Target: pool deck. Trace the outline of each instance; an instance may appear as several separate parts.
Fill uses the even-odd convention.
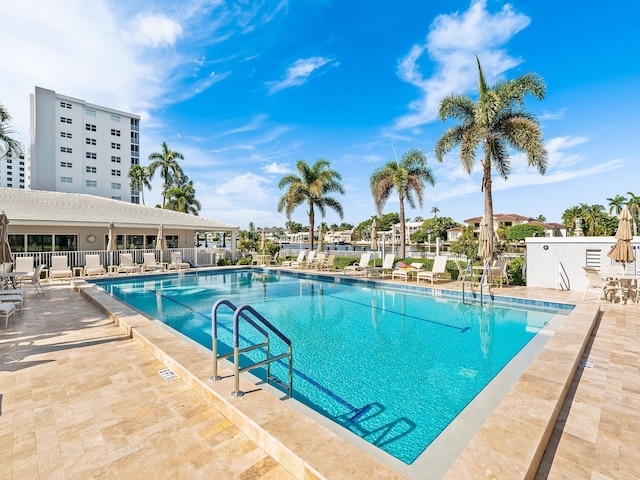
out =
[[[42,478],[118,478],[341,479],[404,478],[401,474],[242,378],[240,386],[247,394],[239,398],[230,398],[234,383],[229,371],[222,367],[223,381],[210,382],[211,358],[90,285],[78,281],[77,290],[65,283],[46,284],[44,298],[29,287],[25,309],[7,329],[0,325],[0,479]],[[513,478],[640,479],[640,306],[583,303],[581,293],[519,287],[496,289],[497,294],[577,304],[576,312],[570,315],[445,474],[445,479]],[[167,381],[158,372],[168,367],[179,376]],[[582,358],[591,360],[585,369],[577,365]],[[413,478],[431,478],[414,471]],[[441,284],[442,289],[454,288],[454,284]]]

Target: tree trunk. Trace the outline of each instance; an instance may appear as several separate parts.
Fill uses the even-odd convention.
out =
[[[490,250],[493,256],[494,248],[494,220],[492,198],[491,164],[486,159],[483,168],[484,172],[483,179],[484,201],[484,214],[487,226],[490,242]]]
[[[313,206],[313,203],[310,202],[309,207],[309,239],[310,251],[313,251],[314,232],[315,224],[314,226],[315,220],[315,214]]]
[[[405,259],[406,247],[405,249],[406,244],[405,237],[405,227],[406,229],[405,221],[404,200],[402,196],[400,196],[399,201],[400,206],[399,209],[401,235],[400,236],[400,257]]]

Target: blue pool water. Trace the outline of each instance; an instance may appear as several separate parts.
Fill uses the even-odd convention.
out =
[[[249,304],[290,339],[293,347],[294,398],[407,464],[411,464],[456,416],[535,335],[554,316],[553,312],[489,305],[479,306],[417,293],[325,278],[304,278],[284,273],[266,273],[253,270],[231,271],[95,281],[115,297],[211,349],[211,308],[216,301],[225,298],[237,305]],[[224,345],[218,347],[221,354],[232,350],[232,313],[224,308],[219,311],[218,337]],[[275,364],[270,373],[287,380],[286,364]],[[241,328],[244,345],[258,341],[249,328]],[[284,343],[271,345],[272,355],[284,352]],[[263,353],[253,361],[264,359]]]

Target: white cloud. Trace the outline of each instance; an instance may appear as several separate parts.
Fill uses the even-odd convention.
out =
[[[285,164],[275,162],[264,166],[263,165],[262,169],[265,173],[272,174],[288,174],[293,172],[293,170]]]
[[[284,79],[272,82],[267,82],[269,89],[269,93],[272,94],[284,89],[295,86],[300,86],[306,83],[313,72],[333,61],[332,59],[318,56],[309,58],[297,60],[288,68]]]
[[[480,58],[487,81],[492,83],[504,72],[518,65],[520,61],[509,56],[502,48],[510,38],[529,24],[530,20],[524,15],[516,13],[509,4],[505,4],[499,12],[491,15],[486,8],[486,0],[475,0],[466,12],[438,16],[433,22],[429,33],[424,43],[413,45],[408,54],[399,61],[397,72],[401,79],[418,87],[421,91],[421,97],[408,105],[412,113],[400,118],[396,123],[396,127],[401,129],[412,128],[436,120],[439,100],[452,93],[463,93],[471,91],[477,84],[477,68],[475,56]],[[427,52],[429,60],[435,64],[434,71],[431,77],[425,78],[420,70],[419,62]]]
[[[542,113],[539,117],[540,120],[561,120],[565,119],[567,111],[566,107],[561,109],[554,112],[548,112],[546,111]]]
[[[134,20],[132,27],[134,33],[133,38],[136,43],[143,46],[156,48],[159,47],[170,47],[174,46],[178,38],[182,36],[182,26],[175,21],[163,15],[139,15]]]

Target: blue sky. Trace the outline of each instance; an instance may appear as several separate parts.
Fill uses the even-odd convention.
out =
[[[540,0],[412,1],[347,0],[191,1],[27,0],[0,4],[3,27],[0,32],[5,68],[0,81],[0,101],[9,109],[18,138],[28,146],[29,96],[36,85],[91,102],[141,115],[141,163],[164,142],[185,156],[182,168],[194,182],[204,217],[241,225],[281,226],[287,219],[277,211],[279,178],[295,170],[296,161],[326,158],[341,175],[346,194],[338,197],[344,207],[344,221],[356,224],[376,214],[368,184],[371,171],[412,148],[423,149],[436,179],[436,188],[427,187],[423,207],[407,210],[408,217],[430,217],[432,206],[458,221],[482,214],[481,174],[477,167],[471,176],[462,171],[456,151],[439,164],[432,155],[435,142],[448,126],[435,118],[439,100],[450,93],[477,95],[477,54],[489,83],[535,71],[548,84],[545,100],[528,99],[525,107],[539,117],[550,157],[546,176],[527,166],[522,154],[514,154],[508,182],[494,174],[494,212],[544,217],[559,222],[564,209],[582,203],[607,205],[606,198],[631,191],[640,195],[640,119],[640,43],[636,37],[640,2],[629,0],[610,4]],[[144,192],[147,205],[160,202],[160,179],[154,179],[152,192]],[[299,206],[292,218],[307,225],[306,209]],[[383,212],[398,211],[396,195],[389,200]],[[325,222],[340,223],[338,216],[329,209]]]

